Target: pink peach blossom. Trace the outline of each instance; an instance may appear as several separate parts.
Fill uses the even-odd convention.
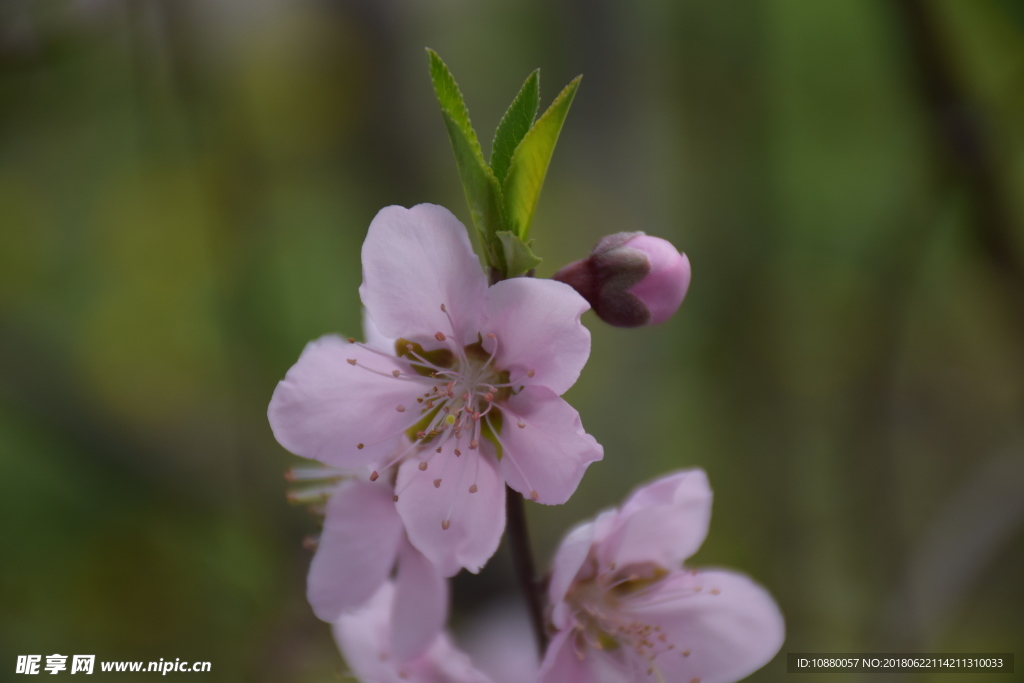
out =
[[[398,589],[389,581],[384,583],[361,609],[343,614],[334,625],[333,632],[337,643],[350,669],[357,679],[366,683],[491,683],[491,679],[474,668],[468,657],[455,648],[447,634],[439,631],[421,654],[411,658],[398,657],[392,647],[391,631],[396,625],[397,602],[401,600]]]
[[[327,503],[323,531],[307,579],[307,596],[316,616],[325,621],[334,623],[346,612],[362,606],[387,582],[392,570],[397,566],[394,588],[397,597],[393,603],[391,650],[402,660],[421,654],[442,630],[448,609],[448,584],[434,566],[408,542],[404,527],[395,507],[393,489],[382,480],[376,483],[348,479],[339,485]]]
[[[372,222],[362,249],[363,277],[360,295],[379,340],[395,340],[390,350],[329,336],[310,343],[275,391],[269,410],[270,423],[279,442],[290,451],[341,468],[372,466],[377,474],[397,466],[397,508],[412,544],[448,577],[463,567],[476,572],[495,551],[504,528],[504,484],[543,504],[562,504],[572,495],[589,464],[602,458],[602,448],[582,427],[578,413],[559,396],[574,384],[590,353],[590,335],[579,319],[589,305],[570,286],[554,281],[520,277],[488,285],[463,225],[445,208],[424,204],[411,208],[387,207]],[[406,449],[394,452],[405,437],[412,441]]]
[[[549,589],[552,622],[556,629],[538,676],[541,683],[602,683],[644,681],[704,683],[727,683],[741,679],[767,663],[782,646],[785,622],[769,593],[744,575],[725,570],[686,570],[681,565],[704,542],[710,519],[711,492],[703,470],[688,470],[663,477],[635,491],[621,508],[604,512],[592,522],[581,525],[567,535],[556,554]]]

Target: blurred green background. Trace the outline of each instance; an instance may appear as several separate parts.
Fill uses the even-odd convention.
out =
[[[17,654],[93,653],[103,660],[210,660],[216,681],[331,681],[344,669],[327,627],[314,618],[303,597],[314,518],[286,502],[283,472],[298,461],[275,443],[265,416],[271,392],[308,340],[330,332],[359,334],[360,241],[378,208],[438,202],[469,221],[458,176],[427,74],[424,46],[436,48],[455,72],[484,142],[526,75],[539,65],[544,103],[578,72],[585,77],[559,143],[534,223],[540,277],[583,255],[604,234],[637,229],[670,239],[689,255],[695,275],[681,313],[659,329],[615,330],[587,314],[594,341],[591,362],[567,397],[607,452],[566,507],[527,506],[542,566],[566,529],[662,471],[704,466],[717,493],[710,537],[693,563],[735,567],[767,585],[787,615],[788,637],[781,655],[749,680],[787,681],[785,652],[1009,652],[1024,643],[1024,261],[1020,247],[1024,202],[1024,5],[1014,0],[523,1],[307,0],[5,0],[0,6],[0,678],[9,678]],[[466,623],[475,604],[515,590],[506,557],[500,554],[482,574],[456,580],[455,624]],[[806,680],[950,681],[973,676],[811,676]]]

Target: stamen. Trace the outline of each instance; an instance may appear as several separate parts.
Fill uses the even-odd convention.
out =
[[[490,365],[497,353],[497,348],[498,348],[496,335],[493,333],[488,333],[486,337],[494,341],[494,346],[487,360],[481,368],[481,371],[486,370]]]
[[[501,447],[503,452],[503,457],[508,457],[519,474],[522,478],[524,483],[531,489],[531,500],[537,500],[533,497],[536,492],[531,485],[528,479],[511,452],[505,445],[491,423],[489,417],[485,417],[485,420],[495,438]],[[503,408],[502,410],[510,415],[515,415],[509,409]]]
[[[336,488],[335,484],[331,483],[326,485],[309,487],[288,492],[286,498],[291,503],[307,503],[316,502],[327,498],[332,495]]]

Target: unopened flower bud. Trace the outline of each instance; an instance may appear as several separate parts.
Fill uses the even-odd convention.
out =
[[[668,241],[639,232],[628,232],[606,236],[598,242],[589,258],[569,264],[558,271],[552,278],[570,285],[586,299],[600,318],[607,323],[619,327],[634,327],[661,323],[670,318],[683,301],[689,285],[691,274],[690,265],[686,255],[679,252]]]

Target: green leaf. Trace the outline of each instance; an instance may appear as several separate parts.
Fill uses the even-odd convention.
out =
[[[505,275],[509,278],[528,272],[541,263],[541,259],[534,254],[529,245],[511,231],[501,231],[496,234],[502,246],[505,265]]]
[[[460,90],[453,76],[447,66],[434,50],[427,48],[430,65],[430,74],[435,94],[442,111],[446,112],[479,150],[479,143],[470,121],[467,108]],[[479,158],[483,159],[482,152]]]
[[[502,205],[501,186],[490,167],[484,159],[476,133],[473,129],[460,91],[449,69],[433,50],[428,49],[431,77],[434,89],[450,139],[473,222],[481,236],[488,264],[503,271],[502,249],[495,233],[506,229]]]
[[[504,182],[513,154],[521,141],[533,125],[539,106],[539,68],[530,74],[498,125],[492,145],[490,165],[500,184]]]
[[[567,85],[524,137],[516,149],[503,185],[506,214],[509,229],[525,241],[530,225],[551,158],[562,126],[582,77],[577,77]]]
[[[446,112],[442,112],[449,135],[473,222],[480,234],[489,265],[502,270],[505,266],[501,258],[501,246],[494,234],[505,230],[500,187],[490,168],[477,159],[473,151],[471,143],[458,126]]]

